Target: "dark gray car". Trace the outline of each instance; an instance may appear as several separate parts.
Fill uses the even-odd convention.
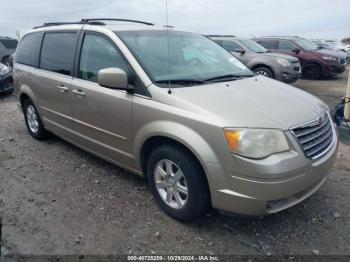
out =
[[[245,64],[253,71],[258,74],[284,82],[291,83],[299,79],[301,75],[301,69],[299,61],[297,58],[287,55],[271,53],[266,49],[264,47],[249,39],[238,38],[231,36],[208,36],[231,53]]]
[[[18,41],[15,39],[14,39],[7,37],[1,37],[0,35],[0,63],[7,64],[11,55],[14,53],[17,47]]]

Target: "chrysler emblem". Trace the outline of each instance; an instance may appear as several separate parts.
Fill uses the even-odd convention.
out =
[[[322,115],[324,116],[319,117],[318,122],[319,125],[322,125],[326,120],[326,115]]]

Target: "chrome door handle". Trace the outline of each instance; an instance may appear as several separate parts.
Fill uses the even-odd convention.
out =
[[[59,88],[59,89],[61,93],[65,93],[69,91],[69,87],[68,89],[67,87],[63,85],[56,86]]]
[[[81,90],[73,90],[72,92],[78,97],[85,97],[85,93]]]

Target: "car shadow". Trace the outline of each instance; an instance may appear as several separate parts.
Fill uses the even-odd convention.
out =
[[[324,199],[322,192],[316,192],[314,195],[302,202],[284,211],[266,216],[247,216],[222,214],[218,211],[213,209],[197,221],[189,223],[172,220],[191,230],[198,230],[209,233],[214,229],[223,233],[228,232],[235,234],[241,234],[247,236],[255,237],[268,232],[272,232],[278,228],[283,232],[285,227],[290,224],[297,224],[301,228],[315,219],[319,214],[314,213],[321,209],[332,209],[324,206],[325,203],[318,201],[319,198]],[[126,183],[130,183],[132,187],[137,187],[144,191],[148,191],[151,198],[151,193],[148,189],[147,181],[142,177],[135,175],[128,171],[104,160],[68,142],[54,135],[53,135],[45,141],[48,145],[61,147],[63,154],[68,151],[84,160],[84,162],[96,168],[104,168],[106,172],[102,172],[106,175],[114,177],[121,180]],[[159,219],[161,219],[160,223],[171,220],[157,205],[153,199],[155,210],[158,209],[164,217]],[[310,206],[313,209],[310,211]]]

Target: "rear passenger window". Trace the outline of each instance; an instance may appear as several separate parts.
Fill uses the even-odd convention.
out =
[[[128,66],[124,61],[122,57],[113,45],[106,39],[100,36],[91,34],[86,34],[83,42],[80,61],[79,72],[79,78],[89,81],[93,82],[97,82],[98,78],[98,71],[106,68],[117,67],[122,69],[126,72],[128,72]]]
[[[76,46],[77,33],[63,32],[58,33],[46,33],[44,39],[41,54],[40,64],[40,68],[50,71],[66,75],[71,75],[73,66]]]
[[[24,64],[29,66],[38,67],[39,57],[40,48],[42,40],[42,33],[33,33],[27,35],[22,39],[20,44],[18,48],[17,49],[15,57],[15,62],[18,63]]]
[[[279,43],[279,50],[292,51],[298,47],[293,43],[289,41],[284,40],[280,40]]]

